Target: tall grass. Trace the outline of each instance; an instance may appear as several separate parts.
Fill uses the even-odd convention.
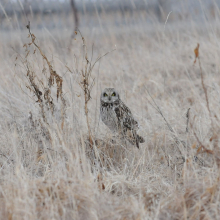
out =
[[[28,29],[8,34],[8,38],[2,33],[0,56],[0,98],[1,102],[0,145],[0,219],[216,219],[220,216],[219,209],[219,110],[219,60],[220,56],[219,39],[219,19],[208,21],[205,25],[180,23],[176,24],[155,24],[147,27],[141,18],[137,23],[125,26],[111,25],[93,29],[83,27],[81,32],[86,42],[87,49],[85,54],[85,43],[78,32],[70,51],[68,49],[71,32],[62,30],[53,32]],[[99,102],[101,91],[106,87],[115,87],[119,92],[123,101],[129,106],[140,125],[140,133],[145,140],[138,150],[135,146],[122,144],[99,119]],[[115,44],[117,49],[97,62],[90,76],[90,62],[101,55],[115,48]],[[194,65],[194,50],[198,42],[200,45]],[[158,111],[158,106],[163,116]]]

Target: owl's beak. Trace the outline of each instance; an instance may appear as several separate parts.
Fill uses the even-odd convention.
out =
[[[109,98],[109,101],[111,101],[111,97],[109,96],[108,100]]]

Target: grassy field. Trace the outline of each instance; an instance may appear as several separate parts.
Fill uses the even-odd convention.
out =
[[[159,219],[218,219],[220,215],[220,191],[219,187],[220,149],[219,141],[220,133],[220,62],[220,22],[218,18],[202,23],[187,22],[157,23],[147,25],[139,13],[135,22],[128,19],[126,25],[109,21],[120,19],[120,15],[108,19],[105,23],[101,18],[97,17],[99,24],[93,27],[84,25],[80,30],[86,42],[87,48],[83,47],[83,42],[79,32],[70,45],[71,27],[65,27],[61,29],[31,29],[32,38],[26,28],[0,32],[0,121],[0,219]],[[141,144],[139,149],[128,144],[122,144],[100,120],[99,114],[100,96],[102,90],[107,87],[114,87],[119,91],[121,98],[131,109],[140,126],[139,132],[145,139],[145,143]],[[88,78],[83,78],[86,68],[85,49],[88,54],[88,68],[101,55],[108,53],[97,62]],[[85,104],[85,87],[88,86],[91,99]],[[199,56],[194,64],[196,43],[200,43]],[[87,107],[89,114],[84,114]]]

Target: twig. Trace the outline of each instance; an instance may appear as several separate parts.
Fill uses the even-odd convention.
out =
[[[167,16],[164,26],[164,30],[165,32],[165,28],[169,17],[172,12],[171,10]]]
[[[207,92],[207,88],[205,86],[204,81],[203,74],[201,66],[200,58],[198,56],[200,70],[201,76],[201,81],[203,89],[204,90],[205,96],[207,107],[209,114],[210,119],[212,127],[212,129],[214,129],[213,120],[212,120],[210,108],[208,96]]]
[[[95,65],[98,61],[109,53],[115,50],[115,49],[104,54],[105,55],[100,55],[92,64],[93,52],[93,46],[92,48],[92,52],[91,61],[88,60],[88,56],[86,40],[85,39],[79,29],[78,31],[81,37],[83,44],[83,61],[85,61],[85,67],[81,70],[80,74],[81,72],[82,79],[79,85],[82,89],[84,93],[84,99],[85,107],[84,105],[85,111],[86,119],[89,136],[90,147],[92,148],[93,144],[92,135],[91,129],[89,121],[89,117],[88,112],[89,112],[88,107],[88,102],[90,101],[91,97],[91,91],[95,83],[95,78],[92,78],[91,74],[93,69]]]
[[[198,59],[199,63],[200,72],[201,78],[201,82],[203,90],[205,94],[206,104],[208,110],[211,123],[212,129],[213,133],[214,132],[214,128],[213,119],[212,121],[211,113],[210,109],[208,96],[207,89],[204,83],[203,71],[202,70],[200,58],[199,53],[199,46],[200,46],[198,42],[196,49],[195,47],[194,51],[195,55],[195,59],[194,64],[196,63],[196,59]],[[206,148],[201,142],[197,136],[197,135],[193,129],[194,136],[196,137],[197,141],[200,145],[201,146],[197,149],[197,153],[198,155],[200,151],[202,148],[204,153],[205,152],[209,154],[212,154],[213,156],[213,151]],[[191,126],[192,128],[192,123]]]
[[[72,41],[74,38],[76,36],[79,25],[78,11],[74,0],[70,0],[70,4],[72,9],[73,14],[73,18],[75,25],[73,32],[70,39],[69,48],[69,52],[70,50]]]
[[[200,152],[200,149],[203,149],[203,152],[205,152],[209,154],[213,154],[213,151],[208,149],[202,144],[197,135],[193,128],[193,124],[191,123],[190,122],[190,126],[193,131],[193,133],[196,139],[200,146],[197,150],[197,154],[196,154],[197,156]]]
[[[84,109],[85,107],[85,113],[86,117],[87,125],[89,136],[90,147],[92,148],[93,144],[92,135],[89,121],[88,110],[88,103],[91,98],[91,97],[90,93],[92,88],[90,85],[90,79],[92,68],[89,73],[88,70],[88,66],[89,62],[87,52],[87,47],[85,39],[82,35],[80,31],[79,31],[81,38],[83,42],[83,60],[84,58],[86,62],[85,67],[85,68],[81,70],[81,74],[82,78],[81,85],[80,85],[83,90],[84,94],[84,100],[85,104]]]
[[[187,120],[186,125],[186,132],[188,132],[188,128],[189,118],[190,107],[187,111],[186,116]]]
[[[157,105],[155,101],[149,92],[146,87],[144,88],[148,91],[147,92],[151,98],[154,104],[154,105],[148,100],[151,105],[162,117],[166,123],[166,124],[171,132],[172,132],[174,140],[175,140],[176,144],[182,143],[183,146],[186,147],[185,144],[186,143],[180,140],[179,139],[176,135],[173,129],[164,116],[158,105]],[[182,154],[181,150],[178,148],[181,154]]]
[[[8,160],[10,159],[5,155],[6,154],[0,153],[0,154],[0,155],[4,157]]]
[[[212,132],[214,130],[214,126],[211,114],[209,102],[208,96],[207,89],[204,83],[203,71],[202,70],[200,58],[199,53],[199,46],[200,46],[198,42],[196,49],[195,47],[194,51],[195,55],[195,59],[194,64],[196,63],[196,59],[198,59],[199,63],[200,73],[201,77],[201,81],[202,87],[204,91],[205,95],[206,103],[209,114],[210,119],[212,128]]]
[[[48,66],[50,74],[49,78],[47,79],[48,87],[44,88],[44,92],[40,91],[38,87],[34,81],[35,76],[36,77],[34,73],[33,73],[29,70],[29,66],[27,61],[27,57],[29,53],[29,50],[26,50],[27,54],[26,55],[27,71],[27,75],[30,81],[30,83],[32,87],[32,89],[28,86],[29,89],[32,90],[37,97],[39,102],[42,113],[43,118],[46,123],[47,121],[45,115],[43,104],[43,97],[46,102],[47,105],[50,109],[53,115],[54,106],[53,99],[50,94],[51,94],[51,87],[53,86],[54,82],[56,82],[57,88],[56,97],[57,95],[57,101],[60,97],[63,106],[62,110],[61,108],[62,120],[61,126],[63,129],[64,123],[66,101],[63,96],[62,85],[63,85],[63,81],[62,77],[58,75],[56,71],[53,68],[53,67],[46,56],[42,51],[40,47],[35,41],[36,39],[35,35],[31,32],[30,24],[30,20],[27,26],[26,26],[29,32],[29,35],[31,39],[31,43],[28,44],[30,46],[32,43],[40,53],[42,57],[46,62]],[[43,85],[43,84],[39,79],[38,81]],[[27,49],[27,44],[24,45]]]
[[[152,106],[162,117],[166,123],[169,129],[173,134],[174,132],[174,130],[173,129],[164,116],[158,105],[157,105],[155,101],[145,86],[145,90],[146,89],[148,94],[151,98],[155,105],[155,107],[148,99],[149,102]]]

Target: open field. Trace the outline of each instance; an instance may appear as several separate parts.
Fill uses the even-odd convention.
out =
[[[32,41],[27,29],[18,27],[13,30],[0,32],[0,141],[0,219],[162,219],[220,219],[220,190],[219,186],[220,152],[219,138],[220,134],[220,62],[220,22],[217,16],[212,20],[206,20],[202,23],[187,22],[157,23],[146,25],[140,12],[135,22],[128,19],[126,24],[111,22],[117,18],[109,16],[106,22],[97,16],[98,25],[92,28],[84,25],[80,30],[86,41],[89,61],[93,63],[99,55],[110,52],[97,62],[91,74],[90,83],[94,82],[91,92],[91,98],[88,102],[88,122],[85,113],[85,98],[82,86],[82,71],[85,71],[86,64],[83,53],[83,43],[79,33],[70,45],[71,28],[67,27],[51,30],[34,28],[30,30],[37,38]],[[121,98],[131,109],[140,126],[139,132],[145,139],[145,143],[140,145],[140,149],[120,142],[99,119],[100,93],[106,87],[114,87],[119,91]],[[199,58],[194,65],[195,56],[193,52],[199,42]],[[90,126],[91,134],[89,138],[88,125]],[[117,14],[119,22],[121,15]],[[164,117],[158,111],[158,106]]]

